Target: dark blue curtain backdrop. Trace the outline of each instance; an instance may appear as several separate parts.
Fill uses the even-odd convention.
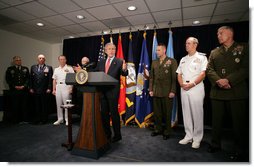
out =
[[[209,56],[211,50],[219,46],[220,46],[217,39],[217,29],[222,26],[227,25],[233,27],[235,33],[234,37],[235,41],[240,42],[249,42],[249,21],[245,22],[241,22],[220,24],[206,25],[200,26],[178,27],[171,29],[173,33],[173,40],[174,56],[179,64],[180,59],[188,53],[185,50],[185,42],[187,38],[191,36],[196,37],[199,41],[198,51],[205,53]],[[69,65],[75,65],[80,62],[82,57],[85,56],[89,57],[90,61],[97,62],[101,40],[101,36],[93,36],[91,37],[85,37],[70,39],[65,39],[63,43],[63,53],[67,58]],[[140,57],[144,30],[140,31],[132,32],[133,44],[132,42],[133,48],[134,61],[137,69],[140,59]],[[210,83],[206,78],[205,80],[206,96],[204,106],[205,114],[204,112],[205,125],[211,125],[211,113],[209,97]],[[168,27],[163,29],[157,29],[157,39],[158,43],[165,43],[167,46],[168,40]],[[129,39],[129,33],[121,33],[122,39],[122,44],[125,60],[127,60]],[[152,56],[152,46],[154,30],[147,30],[147,44],[148,52],[151,62]],[[178,109],[179,107],[178,116],[179,122],[182,123],[181,101],[178,99]],[[113,34],[113,42],[117,47],[118,38],[118,34]],[[110,35],[104,35],[105,44],[110,41]],[[180,91],[178,86],[178,97],[180,97]]]

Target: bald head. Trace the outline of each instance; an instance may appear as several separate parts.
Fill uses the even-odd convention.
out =
[[[89,62],[89,58],[87,57],[83,57],[81,61],[81,64],[84,65],[88,64]]]
[[[38,64],[42,65],[45,64],[45,56],[43,54],[39,54],[37,58]]]

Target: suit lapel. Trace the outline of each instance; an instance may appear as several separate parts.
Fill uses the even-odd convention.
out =
[[[116,57],[114,57],[110,65],[108,72],[109,73],[113,70],[115,65],[117,64]]]

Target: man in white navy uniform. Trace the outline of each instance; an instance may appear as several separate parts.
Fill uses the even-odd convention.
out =
[[[178,81],[181,88],[181,98],[183,117],[185,131],[186,135],[183,139],[179,141],[179,144],[187,144],[192,142],[192,148],[196,149],[200,147],[200,143],[203,137],[203,103],[205,95],[203,80],[205,77],[205,73],[208,61],[204,53],[200,53],[196,51],[198,44],[198,39],[193,37],[189,37],[186,41],[186,50],[189,54],[181,59],[180,63],[176,72],[178,73]]]
[[[63,110],[61,107],[61,105],[66,104],[66,100],[70,100],[71,98],[72,89],[72,85],[66,85],[65,81],[67,72],[68,73],[74,73],[74,71],[72,67],[66,64],[66,57],[63,55],[62,55],[58,57],[59,65],[59,67],[55,68],[53,75],[53,91],[52,93],[56,96],[57,112],[57,118],[58,118],[56,122],[54,122],[54,125],[58,125],[64,122],[63,115]],[[65,124],[68,125],[68,114],[67,109],[64,109],[65,120]]]

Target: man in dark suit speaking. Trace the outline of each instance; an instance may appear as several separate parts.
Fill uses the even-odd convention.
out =
[[[32,66],[31,69],[31,73],[30,78],[31,76],[30,93],[34,96],[35,104],[33,123],[38,124],[38,123],[42,123],[43,124],[47,122],[48,110],[49,97],[51,92],[52,92],[52,77],[53,71],[51,66],[45,64],[45,60],[46,60],[44,55],[40,54],[37,59],[38,63],[38,64]]]
[[[116,85],[112,87],[106,88],[102,91],[101,106],[101,108],[102,120],[106,135],[109,140],[111,140],[111,136],[110,121],[110,115],[112,118],[112,124],[114,133],[114,137],[112,138],[112,142],[116,142],[122,139],[121,133],[120,130],[120,117],[118,111],[118,101],[120,89],[120,75],[125,76],[129,75],[128,74],[127,66],[124,60],[115,57],[116,50],[116,46],[112,43],[107,43],[105,46],[105,52],[108,56],[106,60],[99,61],[96,68],[96,71],[103,71],[107,74],[111,76],[119,81],[119,84]]]

